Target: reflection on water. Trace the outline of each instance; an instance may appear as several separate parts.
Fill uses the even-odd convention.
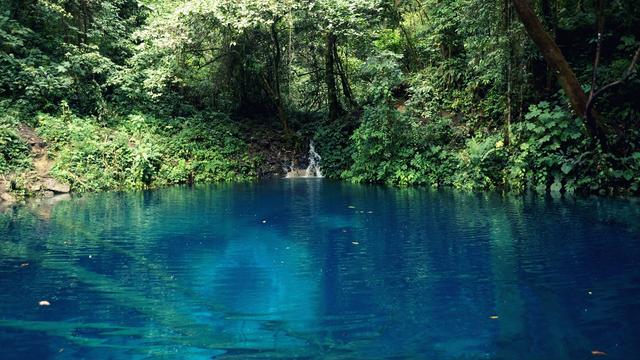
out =
[[[606,352],[609,359],[632,359],[640,352],[640,228],[640,208],[634,200],[589,199],[565,200],[536,197],[503,197],[496,194],[469,194],[421,189],[394,189],[336,183],[315,178],[261,183],[175,188],[152,192],[89,195],[44,207],[21,207],[0,216],[0,342],[2,359],[242,359],[261,358],[392,359],[579,359],[592,357],[592,351]],[[51,306],[37,305],[45,299]]]

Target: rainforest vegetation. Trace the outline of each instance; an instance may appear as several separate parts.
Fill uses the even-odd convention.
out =
[[[3,0],[0,5],[0,171],[7,190],[24,197],[41,189],[30,185],[35,177],[48,175],[78,191],[148,188],[183,183],[249,180],[267,176],[281,176],[287,167],[304,167],[310,141],[314,141],[326,177],[356,182],[453,187],[468,190],[493,189],[517,192],[639,193],[640,189],[640,80],[635,72],[640,52],[640,2],[631,0],[90,0]],[[34,145],[41,146],[51,164],[44,174],[38,172]]]

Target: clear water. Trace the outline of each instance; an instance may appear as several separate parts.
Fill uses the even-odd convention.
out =
[[[539,197],[504,197],[497,194],[471,194],[421,189],[394,189],[346,184],[314,179],[297,179],[262,183],[173,188],[151,192],[88,195],[53,205],[28,206],[0,215],[0,358],[5,359],[394,359],[590,359],[594,350],[607,353],[606,359],[638,359],[640,352],[640,203],[632,200],[558,199]],[[51,306],[38,306],[45,299]]]

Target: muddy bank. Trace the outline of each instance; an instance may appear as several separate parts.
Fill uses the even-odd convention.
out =
[[[32,128],[26,125],[22,124],[18,128],[18,132],[20,136],[30,147],[32,162],[31,168],[25,171],[8,173],[0,176],[0,206],[5,207],[9,206],[28,198],[51,198],[61,194],[67,194],[71,192],[71,185],[55,180],[50,174],[54,164],[48,155],[48,145],[42,138],[38,136]]]

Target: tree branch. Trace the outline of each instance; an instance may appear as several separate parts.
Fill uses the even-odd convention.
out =
[[[604,86],[598,90],[594,92],[593,96],[591,96],[587,104],[586,112],[588,117],[592,117],[592,110],[598,97],[608,90],[614,87],[618,86],[622,84],[630,77],[634,74],[635,68],[640,58],[640,46],[635,53],[629,66],[618,80],[615,81]]]

